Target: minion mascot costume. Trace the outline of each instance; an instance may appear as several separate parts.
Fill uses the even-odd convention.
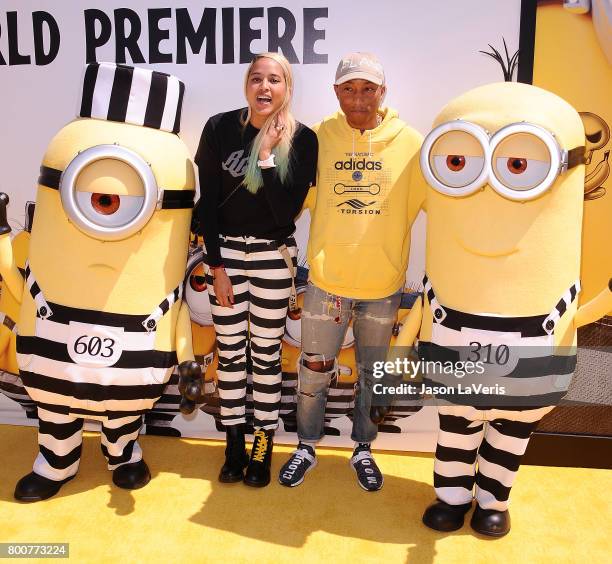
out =
[[[558,96],[533,86],[517,83],[500,83],[475,88],[450,102],[437,118],[421,149],[420,169],[428,185],[426,201],[427,213],[426,272],[423,301],[416,302],[400,334],[399,345],[411,344],[419,330],[419,353],[422,359],[432,361],[480,360],[483,373],[441,375],[428,373],[423,376],[431,384],[455,389],[436,395],[440,422],[434,469],[434,484],[437,500],[424,512],[423,523],[438,531],[459,530],[475,496],[477,504],[470,524],[480,534],[501,538],[511,530],[507,500],[530,436],[540,420],[566,394],[576,363],[576,328],[594,321],[612,309],[612,292],[606,287],[593,300],[578,308],[582,218],[585,174],[584,160],[585,132],[578,112]],[[473,395],[457,395],[458,383]]]
[[[38,436],[39,450],[32,472],[18,482],[14,496],[20,501],[38,501],[52,496],[78,472],[84,418],[101,420],[101,447],[116,485],[129,490],[145,486],[151,478],[137,441],[143,415],[161,395],[176,363],[185,378],[194,378],[201,373],[192,352],[189,312],[182,298],[194,193],[194,173],[188,150],[178,135],[184,86],[177,78],[159,72],[106,63],[86,66],[79,118],[66,125],[54,138],[43,157],[24,283],[14,263],[6,220],[0,227],[0,271],[10,292],[21,301],[17,353],[20,373],[29,395],[37,404],[40,423]],[[6,206],[8,198],[2,194],[2,207]]]

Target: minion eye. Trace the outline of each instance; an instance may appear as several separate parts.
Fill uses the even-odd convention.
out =
[[[459,172],[465,168],[466,161],[464,155],[448,155],[446,161],[446,165],[448,169],[454,172]]]
[[[196,292],[201,292],[205,291],[207,287],[206,282],[205,276],[192,274],[189,280],[191,288]]]
[[[120,197],[115,194],[110,194],[94,193],[91,197],[91,203],[94,210],[104,215],[110,215],[116,212],[120,206]]]
[[[488,147],[488,136],[484,130],[477,125],[459,120],[455,122],[448,122],[439,126],[430,133],[425,140],[421,152],[421,169],[430,185],[440,192],[452,196],[462,196],[473,192],[482,182],[486,173],[486,147]]]
[[[209,326],[213,325],[211,308],[208,294],[205,274],[203,262],[203,251],[200,246],[196,251],[190,253],[185,278],[186,282],[185,287],[184,299],[188,306],[191,320],[201,326]]]
[[[494,159],[494,168],[495,174],[500,182],[509,188],[515,190],[529,190],[539,185],[546,177],[550,169],[550,163],[533,159],[529,159],[513,157],[499,157]]]
[[[445,155],[436,155],[433,157],[432,170],[437,179],[442,183],[450,187],[461,188],[469,185],[477,179],[483,170],[485,160],[483,156]]]
[[[527,170],[527,163],[528,165],[527,159],[514,157],[512,157],[507,160],[507,167],[510,172],[516,174],[521,174]]]
[[[119,228],[127,224],[138,216],[143,206],[144,201],[144,197],[140,196],[131,196],[101,193],[94,193],[77,191],[75,195],[76,204],[81,214],[93,224],[106,228]]]
[[[514,191],[527,191],[539,186],[548,176],[551,166],[550,152],[542,139],[530,133],[514,133],[500,141],[493,151],[492,164],[493,173],[498,181],[507,188]]]

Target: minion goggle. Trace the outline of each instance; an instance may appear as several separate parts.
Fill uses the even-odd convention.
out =
[[[124,239],[139,231],[148,223],[156,209],[184,209],[193,208],[195,191],[164,189],[159,187],[150,165],[136,152],[121,146],[104,144],[92,147],[80,152],[76,156],[63,171],[44,166],[40,168],[39,184],[59,191],[63,208],[71,222],[84,233],[94,238],[109,241],[114,241]],[[95,162],[108,159],[115,160],[128,166],[137,176],[142,187],[140,193],[126,195],[107,192],[93,192],[79,189],[79,177],[84,170]]]
[[[450,196],[460,197],[472,194],[488,183],[500,195],[513,201],[526,201],[536,198],[548,190],[560,174],[584,162],[585,146],[580,146],[569,150],[562,149],[552,133],[539,126],[524,122],[509,124],[492,135],[478,125],[458,119],[438,126],[428,134],[423,143],[420,154],[421,169],[426,180],[437,192]]]

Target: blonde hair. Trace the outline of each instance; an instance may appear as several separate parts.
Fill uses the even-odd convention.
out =
[[[296,122],[290,110],[290,105],[293,92],[293,77],[289,61],[281,54],[273,52],[266,52],[255,56],[247,69],[244,84],[245,96],[247,90],[249,78],[254,65],[260,58],[268,58],[278,63],[282,70],[286,86],[285,97],[279,109],[268,117],[261,129],[253,140],[243,184],[249,192],[256,193],[263,184],[263,180],[260,167],[256,164],[265,133],[277,120],[284,125],[280,141],[272,151],[275,156],[275,163],[280,178],[283,183],[291,176],[289,155],[291,150],[292,142],[296,129]],[[243,129],[249,123],[251,116],[251,108],[248,106],[246,115],[242,119]]]

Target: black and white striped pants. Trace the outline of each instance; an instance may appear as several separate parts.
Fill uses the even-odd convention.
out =
[[[77,473],[81,455],[82,442],[83,418],[62,414],[46,409],[39,405],[38,409],[39,423],[39,431],[38,435],[39,451],[33,467],[34,472],[49,479],[59,481],[69,478]],[[123,464],[137,462],[142,459],[142,452],[137,440],[142,423],[142,415],[131,415],[118,418],[101,418],[101,449],[107,460],[109,470],[113,470]]]
[[[35,402],[31,399],[24,386],[20,376],[11,372],[0,370],[0,392],[12,400],[20,404],[28,418],[34,419],[37,417],[36,412],[37,408]]]
[[[253,381],[254,429],[277,429],[281,397],[282,376],[281,363],[281,339],[284,333],[292,276],[274,241],[249,237],[237,237],[221,236],[220,241],[223,264],[232,284],[235,301],[233,308],[221,307],[215,297],[212,277],[208,273],[207,280],[213,319],[217,337],[219,362],[217,371],[221,421],[225,426],[246,423],[247,365],[247,346],[250,351]],[[297,266],[297,248],[294,238],[290,237],[284,241],[293,260],[294,270]]]
[[[497,409],[483,410],[467,406],[438,406],[440,425],[434,464],[434,486],[438,499],[452,505],[467,504],[475,497],[481,508],[503,511],[508,508],[510,491],[531,435],[538,423],[554,406],[514,411]]]

